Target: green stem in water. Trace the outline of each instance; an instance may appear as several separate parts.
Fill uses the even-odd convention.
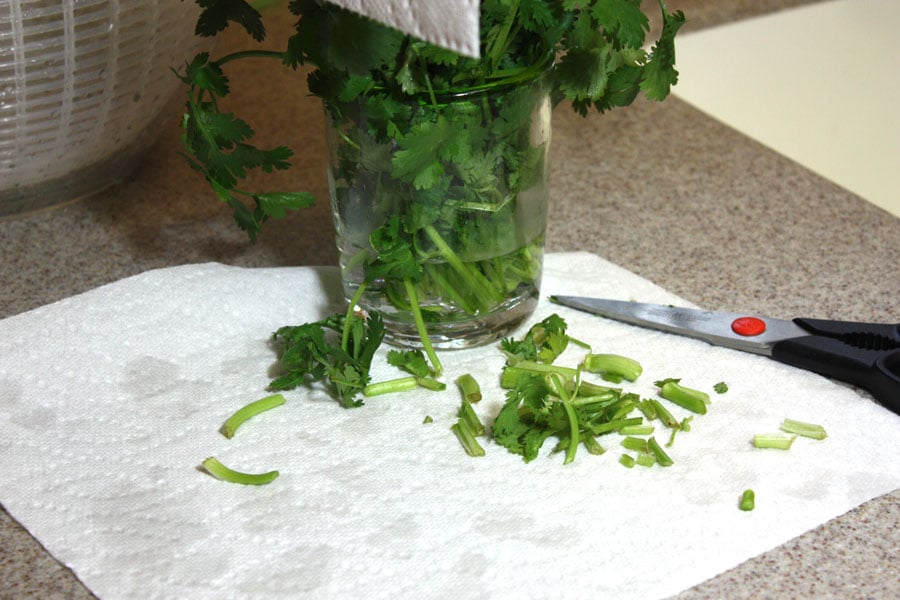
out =
[[[285,398],[280,394],[274,394],[248,404],[237,411],[226,420],[222,427],[221,432],[225,437],[231,439],[240,425],[249,419],[261,413],[281,405],[285,404]]]
[[[255,474],[241,472],[230,469],[224,465],[214,457],[208,457],[201,464],[207,472],[218,479],[229,482],[247,485],[261,485],[270,483],[279,476],[278,470],[263,473]]]
[[[428,277],[436,287],[440,289],[442,293],[461,309],[468,314],[474,314],[475,310],[465,297],[461,295],[454,285],[450,284],[438,266],[427,263],[423,266]]]
[[[361,282],[349,303],[345,317],[341,341],[341,348],[345,351],[347,351],[348,347],[351,320],[355,315],[355,310],[366,288],[366,284]]]
[[[421,311],[415,287],[408,277],[403,279],[404,284],[410,304],[417,330],[424,350],[432,365],[432,369],[436,377],[439,377],[443,371],[442,365],[434,349],[428,334]]]
[[[475,270],[471,270],[450,247],[433,225],[428,225],[424,229],[428,237],[438,250],[442,257],[465,282],[469,292],[473,294],[480,304],[479,308],[483,310],[488,309],[497,301],[498,297],[492,284]]]

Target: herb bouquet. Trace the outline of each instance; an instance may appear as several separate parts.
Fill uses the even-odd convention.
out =
[[[640,92],[655,100],[663,100],[678,77],[674,67],[674,37],[685,19],[680,11],[669,14],[663,0],[657,0],[663,16],[662,34],[648,53],[643,47],[650,25],[639,0],[481,0],[481,58],[471,58],[443,49],[321,0],[292,0],[287,7],[299,20],[283,51],[249,50],[213,60],[207,53],[196,56],[179,76],[190,86],[182,137],[191,165],[203,174],[220,199],[230,205],[237,223],[254,241],[264,221],[313,203],[312,195],[301,191],[259,193],[238,187],[250,169],[285,169],[292,154],[288,148],[260,149],[248,143],[254,132],[246,122],[220,110],[218,100],[231,91],[223,67],[233,60],[270,55],[292,68],[309,64],[308,89],[322,100],[329,126],[329,180],[345,292],[351,305],[380,313],[392,340],[422,345],[433,358],[433,346],[460,347],[497,339],[528,316],[536,304],[540,282],[546,206],[551,107],[566,100],[582,115],[631,104]],[[202,8],[196,33],[213,36],[234,21],[259,42],[266,37],[260,14],[243,0],[197,0]]]

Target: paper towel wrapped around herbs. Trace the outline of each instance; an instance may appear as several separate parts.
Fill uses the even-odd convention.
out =
[[[554,104],[565,100],[583,114],[629,105],[641,93],[654,100],[664,100],[678,76],[674,64],[674,38],[685,17],[678,11],[670,14],[660,0],[664,26],[650,52],[643,48],[650,21],[637,3],[590,0],[583,2],[485,0],[479,4],[480,57],[466,57],[326,1],[290,2],[289,9],[299,20],[284,52],[255,51],[251,56],[269,55],[291,66],[309,65],[308,91],[322,99],[329,121],[329,177],[346,298],[352,303],[383,314],[388,336],[396,343],[421,344],[433,359],[429,346],[464,347],[497,339],[533,311],[540,285],[549,167],[550,113]],[[188,65],[182,78],[191,86],[184,140],[193,165],[211,183],[218,197],[230,205],[238,224],[255,240],[265,220],[312,203],[312,196],[302,191],[254,193],[237,184],[251,168],[286,169],[292,152],[283,147],[263,151],[249,145],[250,126],[218,108],[231,83],[222,68],[245,55],[236,52],[216,60],[203,53]],[[200,33],[214,34],[233,19],[259,39],[266,36],[262,20],[252,9],[236,13],[211,0],[199,20]]]
[[[480,0],[330,0],[335,4],[347,9],[367,16],[412,36],[467,56],[477,58],[480,54]]]

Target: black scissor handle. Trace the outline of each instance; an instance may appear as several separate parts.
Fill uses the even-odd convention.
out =
[[[795,323],[814,334],[777,342],[772,348],[772,357],[778,361],[857,385],[867,390],[880,402],[895,413],[900,414],[900,325],[874,324],[807,319],[794,319]]]

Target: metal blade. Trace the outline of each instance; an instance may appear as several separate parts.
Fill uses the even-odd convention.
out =
[[[791,321],[737,313],[728,313],[663,305],[573,296],[553,296],[552,300],[560,304],[616,320],[644,327],[703,340],[712,344],[768,356],[772,355],[772,346],[779,341],[810,335],[807,331]],[[738,334],[731,328],[735,320],[750,317],[765,322],[765,331],[757,335]]]

